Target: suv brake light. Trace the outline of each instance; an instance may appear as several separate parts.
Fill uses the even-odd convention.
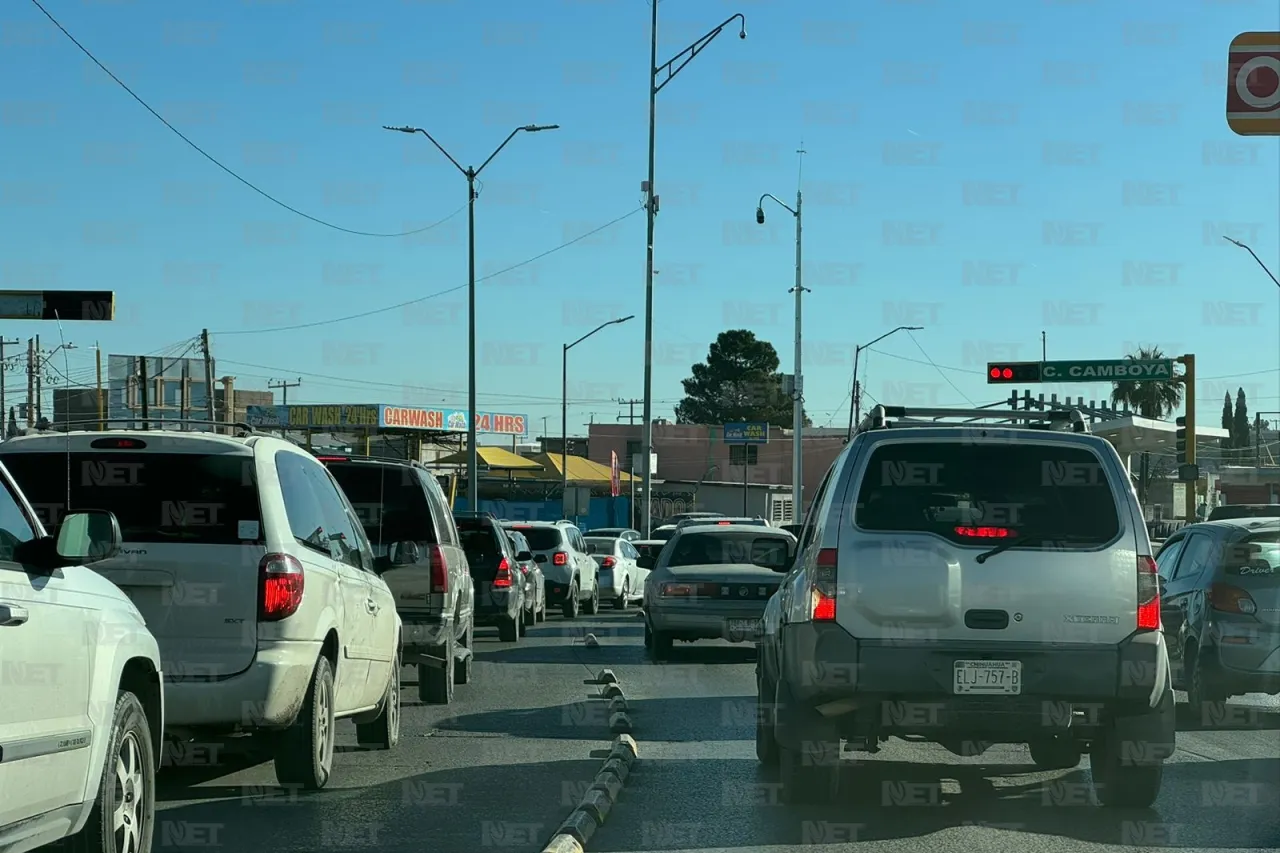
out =
[[[1241,588],[1222,583],[1214,583],[1210,589],[1209,599],[1212,609],[1222,612],[1227,612],[1245,615],[1254,615],[1257,611],[1257,605],[1248,592]]]
[[[836,582],[837,548],[825,548],[820,550],[817,556],[815,569],[811,583],[811,618],[815,621],[834,621],[836,617]]]
[[[512,586],[512,577],[510,564],[507,558],[503,557],[499,563],[495,577],[492,583],[493,587],[500,588],[508,588]]]
[[[611,556],[606,556],[602,562],[602,568],[612,568],[616,565],[616,561],[615,557]]]
[[[448,572],[442,547],[438,544],[428,545],[432,593],[448,593]]]
[[[300,606],[304,590],[304,570],[300,562],[290,555],[282,553],[267,553],[260,562],[259,612],[258,621],[280,621],[296,613]]]
[[[1156,561],[1150,556],[1141,555],[1137,556],[1137,629],[1141,631],[1155,631],[1160,629],[1161,623],[1159,592],[1159,584]]]
[[[553,565],[558,566],[566,566],[568,563],[568,552],[558,551],[553,554],[552,561]]]
[[[1005,527],[980,527],[958,526],[953,529],[957,535],[966,538],[1016,538],[1017,532]]]

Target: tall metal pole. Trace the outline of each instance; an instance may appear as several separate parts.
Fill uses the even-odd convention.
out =
[[[218,433],[214,380],[214,364],[211,352],[208,329],[203,329],[201,335],[201,348],[203,357],[206,391],[206,400],[207,416],[213,431]],[[234,420],[234,413],[227,406],[226,392],[224,386],[224,412],[229,422]]]
[[[655,225],[655,163],[657,75],[657,48],[658,0],[651,0],[651,39],[647,166],[646,235],[645,321],[644,338],[644,370],[642,444],[642,538],[649,539],[651,534],[652,458],[652,368],[654,247]]]
[[[856,345],[853,362],[853,382],[851,390],[851,406],[847,442],[852,440],[854,429],[859,419],[860,413],[860,388],[858,378],[858,371],[861,347]]]
[[[793,392],[793,456],[792,475],[793,485],[792,494],[793,498],[792,523],[802,523],[803,511],[803,446],[802,441],[804,424],[803,399],[802,312],[802,298],[804,290],[802,282],[802,193],[798,188],[796,196],[796,242],[795,297],[795,342]]]
[[[0,436],[7,425],[8,410],[6,405],[5,384],[9,370],[4,358],[4,346],[11,344],[15,345],[20,344],[20,338],[9,341],[0,334]]]
[[[472,512],[479,512],[478,473],[476,357],[476,300],[474,203],[476,198],[475,187],[476,171],[469,167],[466,172],[468,191],[468,363],[468,505]]]
[[[102,362],[101,347],[95,341],[96,390],[96,398],[98,422],[97,429],[101,431],[105,430],[104,413],[104,397],[102,381]]]
[[[567,354],[569,350],[569,344],[565,343],[562,348],[562,451],[561,455],[562,481],[562,502],[567,504],[568,494],[567,459]],[[576,501],[574,509],[576,514]]]

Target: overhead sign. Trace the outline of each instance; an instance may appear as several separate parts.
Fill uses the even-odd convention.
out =
[[[469,415],[466,410],[381,405],[379,409],[378,427],[385,429],[398,429],[451,432],[468,432]],[[527,434],[528,417],[522,414],[482,412],[477,414],[476,429],[478,433],[484,433],[521,436]]]
[[[1229,128],[1239,136],[1269,136],[1280,135],[1280,32],[1247,32],[1239,35],[1232,41],[1229,50],[1226,102],[1226,117]]]
[[[740,422],[736,423],[726,423],[723,427],[723,441],[727,444],[763,444],[768,442],[769,434],[769,424],[765,422]]]
[[[52,291],[29,290],[25,291],[9,290],[0,292],[0,319],[11,320],[110,321],[114,320],[114,292],[78,290]]]
[[[328,429],[357,428],[362,429],[377,428],[379,424],[378,415],[379,406],[375,404],[357,404],[353,405],[334,405],[246,406],[246,418],[249,425],[293,429]]]
[[[406,430],[465,433],[468,428],[468,416],[465,410],[397,406],[385,404],[345,404],[339,405],[246,406],[246,417],[249,425],[287,429],[340,429],[344,428]],[[476,432],[509,435],[527,435],[528,417],[524,414],[485,413],[478,415]]]
[[[993,362],[988,364],[988,384],[1029,383],[1064,383],[1162,381],[1174,378],[1173,359],[1147,360],[1125,360],[1099,360],[1024,362]]]

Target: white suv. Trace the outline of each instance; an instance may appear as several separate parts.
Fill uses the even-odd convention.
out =
[[[154,825],[154,788],[164,716],[160,652],[139,611],[117,587],[83,564],[112,556],[121,545],[120,528],[110,512],[92,511],[68,514],[56,540],[48,536],[31,508],[0,465],[0,853],[20,853],[76,834],[76,849],[143,853],[150,849]]]
[[[160,644],[165,682],[168,735],[180,741],[210,738],[238,732],[260,732],[273,748],[279,782],[316,790],[331,777],[336,718],[354,717],[360,744],[389,750],[400,738],[400,620],[387,585],[354,509],[321,462],[288,441],[264,435],[222,436],[207,432],[115,431],[17,437],[0,444],[0,457],[48,527],[56,528],[67,508],[68,491],[72,505],[111,509],[119,518],[124,544],[119,556],[96,564],[94,569],[117,584],[137,605]]]
[[[580,610],[588,615],[597,614],[600,605],[599,570],[580,529],[570,521],[544,522],[540,521],[520,522],[503,521],[502,527],[517,531],[524,535],[545,578],[546,602],[551,606],[560,605],[564,618],[571,619],[576,618]]]

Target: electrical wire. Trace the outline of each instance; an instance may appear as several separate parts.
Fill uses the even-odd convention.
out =
[[[396,310],[445,296],[468,288],[469,284],[465,283],[424,296],[383,307],[353,314],[312,322],[265,329],[247,329],[210,332],[210,336],[224,336],[258,334],[264,334],[313,328],[364,318]],[[500,276],[528,265],[569,247],[625,220],[644,210],[642,206],[557,246],[500,270],[476,279],[477,284]]]
[[[909,337],[927,361],[938,373],[951,388],[957,392],[970,406],[977,406],[950,378],[932,359],[927,352],[915,337],[911,330],[906,330]]]
[[[118,77],[76,38],[37,0],[30,0],[50,22],[90,60],[141,106],[191,148],[223,172],[266,200],[290,212],[314,223],[341,232],[357,236],[389,238],[398,238],[424,233],[448,222],[464,210],[465,204],[444,218],[425,227],[408,231],[391,233],[361,231],[340,226],[306,213],[282,201],[254,184],[221,162],[180,131]]]

